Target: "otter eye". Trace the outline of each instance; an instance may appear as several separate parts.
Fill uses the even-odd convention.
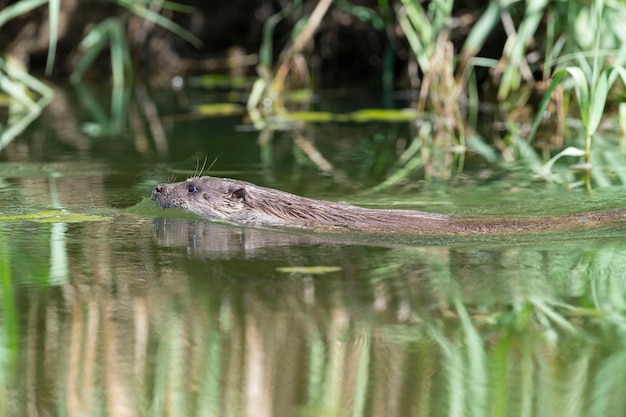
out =
[[[191,184],[187,186],[187,191],[190,193],[195,193],[199,191],[199,188],[195,185],[193,184]]]

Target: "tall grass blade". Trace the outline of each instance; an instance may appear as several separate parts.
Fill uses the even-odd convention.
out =
[[[86,85],[80,82],[78,82],[73,85],[81,101],[81,105],[85,107],[91,119],[94,120],[93,125],[98,126],[97,130],[92,127],[87,128],[83,127],[83,130],[87,130],[89,133],[99,132],[105,129],[104,127],[109,125],[109,119],[107,114],[98,101],[86,86]]]
[[[273,61],[273,35],[275,26],[287,16],[292,8],[289,7],[285,7],[278,12],[267,19],[263,26],[262,41],[260,49],[260,63],[270,69]]]
[[[14,18],[22,15],[27,13],[32,10],[48,2],[48,0],[21,0],[7,6],[3,8],[0,12],[0,28],[8,21]]]
[[[498,94],[498,98],[502,100],[509,96],[511,92],[519,90],[522,77],[522,66],[527,65],[525,56],[527,48],[536,33],[543,15],[543,10],[548,6],[549,0],[525,0],[526,7],[524,17],[515,36],[509,37],[509,41],[512,42],[508,56],[508,64],[505,68],[501,78]],[[527,71],[527,78],[532,75]],[[505,50],[509,49],[505,47]]]
[[[198,395],[198,399],[197,416],[218,417],[221,415],[221,398],[223,394],[222,373],[222,368],[223,356],[222,345],[223,341],[219,329],[217,327],[210,327],[207,344],[204,372],[202,376],[201,385]]]
[[[336,1],[335,6],[340,9],[362,21],[371,23],[374,28],[379,31],[384,29],[385,23],[382,17],[376,12],[372,9],[368,7],[364,6],[354,5],[345,0]]]
[[[108,33],[110,41],[111,59],[111,66],[114,86],[120,86],[124,85],[125,64],[130,61],[125,34],[123,29],[119,20],[109,20]]]
[[[401,181],[405,179],[421,165],[423,164],[423,160],[422,155],[417,152],[423,143],[423,138],[432,132],[432,127],[429,123],[425,123],[420,132],[418,137],[414,138],[414,143],[404,153],[411,153],[411,156],[407,159],[405,164],[392,174],[384,181],[367,191],[369,192],[378,192],[397,184]],[[403,155],[399,158],[402,159]]]
[[[203,44],[201,40],[184,28],[171,20],[156,12],[145,7],[139,5],[135,2],[131,0],[117,0],[117,3],[126,8],[130,11],[138,16],[150,21],[174,33],[184,39],[197,48],[200,48]]]
[[[486,364],[487,358],[482,339],[480,335],[474,326],[464,305],[459,301],[455,301],[455,307],[460,319],[465,339],[467,370],[466,381],[468,393],[471,399],[468,404],[470,416],[481,417],[485,411],[488,401],[488,389],[489,381]]]
[[[60,10],[60,0],[49,0],[48,8],[49,10],[49,40],[48,53],[45,71],[45,75],[51,75],[54,64],[57,46],[58,34],[58,26]]]
[[[320,332],[315,329],[310,336],[310,348],[308,354],[309,365],[307,379],[307,404],[310,406],[316,406],[320,404],[322,400],[324,379],[324,364],[326,360],[326,348]]]
[[[585,394],[590,392],[590,375],[594,358],[593,350],[583,348],[581,353],[574,363],[570,365],[568,375],[571,382],[568,387],[565,415],[574,416],[584,416]]]
[[[550,8],[547,12],[546,17],[546,24],[545,59],[543,63],[542,80],[548,80],[550,76],[552,70],[553,60],[555,56],[554,54],[555,46],[556,46],[555,37],[557,17],[557,13],[554,8]]]
[[[15,112],[18,120],[14,122],[6,129],[0,132],[0,151],[8,144],[34,120],[40,115],[42,110],[49,104],[53,97],[53,91],[47,86],[18,67],[0,58],[0,91],[5,91],[16,102],[18,106],[24,106]],[[39,94],[39,98],[35,100],[31,97],[33,92]],[[29,87],[31,91],[27,91]]]
[[[489,1],[489,4],[478,20],[473,26],[463,46],[462,52],[463,60],[465,60],[477,54],[479,50],[483,47],[487,38],[492,32],[500,20],[500,1]]]
[[[10,263],[10,257],[8,252],[7,243],[1,230],[0,232],[0,277],[2,288],[1,297],[3,334],[4,344],[3,349],[9,356],[5,358],[0,358],[2,365],[9,365],[8,368],[2,367],[5,369],[11,368],[15,361],[18,355],[19,339],[19,332],[18,317],[15,300],[15,295],[13,289],[13,278]]]
[[[459,348],[443,334],[433,328],[432,331],[433,338],[437,343],[441,349],[441,353],[444,361],[445,371],[446,388],[448,395],[448,411],[447,415],[450,417],[465,417],[465,407],[467,399],[467,392],[465,388],[465,378],[466,370],[462,355]]]
[[[587,80],[584,72],[579,68],[570,66],[556,71],[547,89],[546,90],[538,108],[536,116],[528,136],[528,142],[532,142],[535,136],[542,119],[545,111],[550,101],[551,96],[557,87],[563,80],[565,76],[569,74],[574,80],[574,86],[583,124],[588,127],[589,121],[589,88],[587,84]]]
[[[520,348],[521,358],[519,358],[519,392],[520,397],[518,401],[520,410],[519,415],[522,417],[533,417],[533,400],[537,401],[534,397],[535,383],[533,376],[535,372],[535,364],[533,356],[532,346],[528,343],[523,343]],[[540,381],[544,381],[543,377]]]
[[[422,52],[424,48],[419,36],[415,31],[408,18],[407,14],[402,9],[398,14],[398,22],[400,25],[406,38],[410,45],[412,50],[416,56],[416,57],[421,68],[425,71],[428,69],[428,60],[423,59],[423,54]]]
[[[626,397],[624,394],[623,381],[623,377],[626,373],[626,350],[622,350],[613,354],[601,362],[599,369],[593,382],[593,389],[592,396],[594,399],[589,414],[590,417],[603,417],[613,415],[621,415],[626,407]]]
[[[3,71],[8,74],[11,79],[19,82],[32,90],[40,96],[40,98],[37,102],[38,106],[42,108],[49,104],[54,95],[53,90],[45,84],[21,69],[9,64],[0,57],[0,72]]]
[[[173,11],[190,14],[194,12],[195,8],[193,6],[185,5],[180,3],[168,1],[162,1],[158,3],[160,8]],[[133,0],[133,2],[138,3],[142,3],[148,6],[154,4],[154,0]]]
[[[108,33],[109,19],[107,19],[90,30],[89,32],[81,42],[80,46],[85,52],[71,75],[71,81],[75,83],[81,80],[85,72],[92,64],[105,46],[108,39]]]
[[[448,30],[448,27],[451,20],[452,9],[453,5],[453,0],[442,0],[429,3],[429,8],[433,27],[434,27],[437,32],[441,32],[443,30]]]
[[[589,84],[584,72],[579,67],[567,67],[560,70],[570,75],[574,81],[574,90],[580,111],[580,117],[587,131],[589,135],[589,118],[591,102],[589,91]]]
[[[49,285],[64,285],[68,283],[69,267],[66,233],[68,228],[68,224],[63,222],[57,222],[51,225],[50,252],[50,264],[48,282]],[[53,177],[50,181],[54,181]]]
[[[593,95],[590,102],[589,107],[588,134],[591,135],[597,131],[603,114],[610,85],[609,82],[610,68],[601,73],[593,91]]]
[[[0,76],[0,90],[4,91],[14,100],[18,103],[24,108],[28,110],[34,108],[36,105],[32,98],[30,96],[28,91],[24,87],[24,85],[18,82],[15,82],[9,78],[4,76]],[[0,58],[0,69],[2,66],[1,64],[2,62]]]
[[[573,147],[567,147],[566,149],[560,152],[552,158],[537,170],[539,175],[543,177],[549,176],[553,166],[555,162],[559,159],[564,156],[583,156],[586,154],[583,150]]]
[[[361,345],[361,353],[359,359],[357,374],[356,389],[352,410],[351,417],[361,417],[365,415],[365,408],[367,400],[368,388],[368,381],[370,380],[371,376],[369,371],[371,358],[370,357],[370,336],[368,332],[364,331],[362,336]]]
[[[503,334],[489,356],[489,375],[492,388],[490,401],[491,403],[490,411],[492,416],[506,416],[507,414],[510,394],[509,390],[510,386],[508,379],[510,365],[509,358],[512,348],[511,336],[507,334]]]
[[[433,29],[431,21],[427,16],[426,13],[419,2],[408,0],[402,0],[402,3],[405,8],[407,15],[416,35],[426,42],[433,39]]]

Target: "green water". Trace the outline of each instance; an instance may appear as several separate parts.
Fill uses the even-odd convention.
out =
[[[117,120],[95,124],[94,110],[69,90],[58,90],[56,101],[37,122],[0,152],[0,275],[2,282],[2,315],[0,323],[0,411],[2,415],[303,416],[613,416],[624,415],[623,376],[626,371],[626,273],[626,232],[618,225],[601,229],[528,236],[422,238],[350,235],[330,236],[299,232],[261,230],[211,223],[155,207],[147,198],[156,183],[193,174],[207,157],[211,175],[233,177],[304,195],[388,208],[410,208],[461,215],[527,215],[558,214],[625,207],[623,187],[604,188],[591,195],[542,182],[520,186],[509,179],[482,184],[465,179],[418,182],[367,194],[367,190],[385,179],[397,141],[412,134],[410,123],[312,124],[275,132],[252,131],[243,116],[212,118],[189,117],[189,107],[215,98],[200,92],[158,93],[129,102]],[[324,175],[297,140],[304,137],[335,168]],[[326,110],[350,108],[363,101],[344,99],[318,104]],[[160,110],[157,119],[146,116],[147,104]],[[480,176],[479,169],[466,168],[463,177]]]

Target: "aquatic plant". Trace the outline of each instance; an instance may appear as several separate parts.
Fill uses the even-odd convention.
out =
[[[0,151],[26,128],[29,124],[39,116],[43,110],[51,101],[53,97],[53,90],[23,69],[21,65],[13,60],[0,57],[0,91],[4,91],[8,95],[9,99],[7,102],[9,117],[8,122],[6,127],[0,123]]]
[[[431,3],[428,11],[414,3],[402,2],[413,17],[411,25],[404,23],[402,27],[424,75],[418,108],[423,106],[422,97],[443,97],[450,102],[448,107],[431,102],[429,109],[438,116],[454,120],[454,111],[441,111],[446,108],[465,113],[462,98],[467,97],[470,112],[478,90],[474,84],[473,68],[481,66],[490,68],[492,78],[497,87],[497,102],[505,117],[505,129],[503,138],[482,138],[479,130],[475,133],[477,117],[475,111],[467,121],[474,124],[457,133],[461,138],[469,131],[473,151],[492,161],[496,159],[517,160],[531,167],[533,171],[546,180],[556,180],[551,171],[557,160],[564,156],[584,157],[584,163],[574,167],[589,172],[593,138],[597,134],[607,103],[618,98],[609,94],[618,78],[624,81],[626,56],[621,28],[626,18],[626,8],[621,4],[596,0],[588,4],[542,0],[529,0],[522,2],[504,2],[492,1],[482,10],[464,41],[459,55],[447,60],[448,72],[457,71],[453,87],[439,75],[434,78],[430,76],[428,53],[437,42],[427,29],[439,28],[445,38],[449,37],[452,16],[448,9],[435,6]],[[584,127],[584,146],[582,150],[571,140],[563,150],[563,133],[567,128],[565,114],[570,92],[575,97],[576,111]],[[539,150],[525,144],[533,141],[545,116],[552,114],[559,115],[548,138],[558,155],[553,156],[543,145]],[[500,24],[508,36],[499,59],[487,59],[476,56]],[[517,121],[515,114],[530,103],[535,90],[544,96],[537,109],[532,111],[536,115],[530,129],[524,126],[526,120]],[[620,164],[609,163],[604,165],[620,176]],[[456,119],[459,127],[468,124],[463,116]],[[587,174],[581,182],[590,187],[590,178]],[[555,103],[557,107],[547,113],[547,106]],[[447,25],[435,25],[443,19],[448,21]],[[437,94],[440,89],[448,94]],[[594,159],[605,159],[601,154]],[[437,74],[446,72],[437,68]],[[423,45],[424,40],[429,40],[429,44]],[[435,124],[435,131],[442,129]],[[558,93],[556,102],[554,93]]]
[[[71,78],[73,82],[79,81],[87,69],[91,66],[98,55],[108,44],[110,48],[111,62],[111,71],[114,85],[124,85],[124,74],[132,74],[131,61],[125,34],[125,26],[126,16],[120,17],[111,17],[104,20],[91,29],[83,39],[79,47],[83,50],[83,55],[72,74]],[[167,29],[196,46],[200,46],[201,42],[198,38],[176,23],[160,14],[157,10],[162,9],[189,13],[194,9],[174,2],[161,2],[157,8],[147,7],[147,2],[140,0],[109,0],[127,9],[130,13]]]
[[[315,61],[332,47],[319,41],[335,27],[362,24],[379,39],[382,46],[370,60],[379,63],[384,89],[407,88],[416,101],[412,104],[417,125],[429,124],[434,138],[430,154],[444,151],[446,157],[413,162],[411,170],[399,162],[387,176],[397,179],[395,185],[427,172],[446,178],[455,178],[462,168],[463,153],[469,149],[491,163],[521,162],[528,170],[552,182],[564,156],[581,159],[588,172],[593,160],[604,158],[592,154],[594,140],[604,121],[614,121],[610,116],[619,98],[615,88],[625,77],[626,48],[621,28],[626,18],[626,6],[618,2],[595,0],[586,3],[551,0],[490,1],[483,4],[443,1],[380,0],[357,4],[347,0],[308,2],[295,0],[283,2],[279,7],[268,1],[258,47],[260,52],[244,65],[259,61],[256,80],[240,84],[247,94],[247,110],[256,128],[285,129],[297,122],[322,122],[325,115],[304,109],[291,101],[290,94],[299,88],[310,89],[314,82],[311,71]],[[149,2],[145,0],[110,0],[122,14],[104,16],[93,25],[78,46],[80,53],[74,63],[71,79],[79,82],[104,52],[109,52],[113,86],[125,85],[133,76],[132,52],[128,45],[128,20],[134,17],[167,30],[198,47],[201,41],[168,16],[173,12],[189,13],[191,7],[172,2]],[[50,75],[57,53],[60,0],[19,0],[0,11],[0,27],[19,16],[47,7],[49,39],[45,71]],[[17,76],[22,70],[7,57],[1,57],[3,65],[13,67],[0,86],[14,104],[21,85],[42,98],[50,92],[25,83],[26,76]],[[28,101],[26,106],[34,109],[21,124],[12,119],[4,141],[18,133],[46,105],[45,97],[37,107]],[[494,100],[493,129],[486,129],[478,107],[485,101]],[[566,114],[574,115],[584,126],[584,144],[578,143],[577,127],[567,120]],[[409,144],[398,148],[398,157],[404,160]],[[121,103],[121,88],[113,92],[113,102]],[[611,171],[618,175],[618,165],[610,164]],[[417,127],[414,140],[421,136]]]
[[[10,98],[9,105],[11,117],[8,127],[1,130],[0,139],[0,150],[36,118],[52,99],[53,93],[51,89],[34,77],[17,61],[9,57],[0,56],[0,91],[6,92]],[[107,18],[90,29],[79,46],[83,53],[71,76],[73,82],[79,82],[87,69],[92,66],[97,56],[109,45],[111,62],[111,73],[114,86],[113,103],[120,102],[120,88],[132,74],[133,70],[125,34],[128,15],[123,15]],[[45,73],[51,75],[57,50],[60,4],[60,0],[20,0],[0,10],[0,28],[10,20],[26,15],[36,9],[47,4],[48,10],[49,42]],[[201,44],[200,40],[179,25],[159,13],[161,9],[190,13],[191,8],[174,2],[161,2],[158,6],[142,0],[109,0],[135,15],[171,31],[196,46]],[[33,93],[39,96],[38,100],[32,98]]]
[[[410,52],[406,73],[413,89],[419,92],[415,105],[419,119],[426,119],[438,140],[432,142],[450,153],[450,158],[457,159],[466,148],[469,137],[474,152],[484,156],[490,161],[519,161],[531,167],[533,172],[548,180],[555,180],[550,171],[561,156],[584,156],[587,165],[590,158],[592,138],[599,128],[606,102],[613,99],[609,93],[613,84],[625,71],[620,26],[624,19],[626,8],[618,4],[595,0],[589,4],[541,0],[514,2],[490,1],[487,5],[466,11],[455,10],[451,1],[423,3],[405,0],[380,0],[376,9],[363,8],[358,11],[342,2],[341,10],[353,17],[369,21],[376,30],[397,33],[397,39],[390,35],[387,42],[398,50],[405,42]],[[284,93],[290,87],[285,81],[290,69],[297,68],[300,73],[307,73],[307,54],[301,46],[311,41],[314,30],[323,31],[322,19],[328,19],[329,5],[322,1],[309,16],[303,16],[300,2],[294,2],[292,7],[282,8],[266,22],[261,46],[259,75],[248,101],[248,110],[255,125],[260,128],[288,116]],[[495,130],[493,137],[485,137],[478,121],[478,110],[481,90],[496,88],[497,121],[505,126],[504,131]],[[584,151],[571,141],[563,145],[570,92],[574,96],[585,131]],[[454,172],[438,169],[424,161],[415,160],[411,165],[389,173],[390,181],[396,183],[411,178],[417,170],[443,173],[443,177],[454,178]],[[273,33],[276,24],[288,18],[293,22],[292,40],[277,59],[272,55]],[[553,127],[556,131],[542,142],[548,145],[526,147],[525,142],[533,142],[549,104],[557,106],[549,113],[559,115]],[[534,98],[539,95],[545,97],[538,108],[534,108]],[[479,81],[478,69],[489,74]],[[323,122],[313,113],[307,113],[316,121]],[[579,30],[580,27],[593,27],[594,31]],[[466,31],[466,36],[459,36],[458,31]],[[486,56],[484,50],[489,50],[492,57]],[[560,94],[555,102],[553,92]],[[529,125],[536,113],[535,123]],[[294,60],[300,56],[297,66]]]
[[[626,17],[623,10],[605,9],[603,0],[595,0],[589,11],[590,16],[581,18],[593,28],[594,36],[589,53],[578,51],[570,55],[562,57],[557,61],[564,62],[575,61],[578,65],[568,65],[556,70],[541,102],[529,136],[530,142],[534,137],[538,127],[551,96],[558,86],[566,84],[568,77],[571,81],[569,87],[574,90],[578,108],[578,112],[585,129],[585,145],[584,152],[585,164],[589,164],[589,160],[593,136],[597,131],[603,116],[610,90],[619,77],[626,82],[626,48],[622,46],[621,35],[611,30],[607,33],[603,29],[608,21],[614,20],[606,16],[618,11],[621,23]],[[613,28],[614,24],[608,27]]]

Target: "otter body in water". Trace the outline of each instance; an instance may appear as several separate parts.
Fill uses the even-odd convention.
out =
[[[580,228],[607,226],[626,221],[626,212],[622,210],[589,213],[582,215],[569,215],[540,217],[506,218],[502,216],[486,217],[459,217],[409,210],[370,209],[347,204],[311,199],[273,189],[262,187],[243,181],[203,176],[172,184],[159,184],[153,189],[152,198],[162,208],[177,207],[204,218],[257,227],[280,226],[321,230],[346,229],[358,231],[391,233],[440,235],[451,234],[501,234],[558,231]]]

